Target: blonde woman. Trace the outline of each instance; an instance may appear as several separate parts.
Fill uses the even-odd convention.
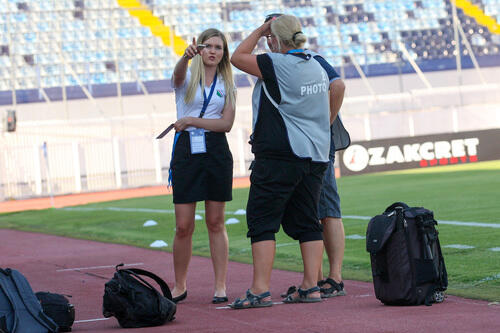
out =
[[[186,278],[192,251],[192,237],[195,227],[195,218],[196,202],[205,201],[205,215],[209,238],[210,248],[215,277],[215,290],[212,303],[226,302],[226,279],[228,256],[228,239],[224,221],[225,202],[232,200],[232,183],[233,161],[225,134],[231,130],[235,115],[235,92],[227,41],[223,33],[216,29],[207,29],[187,47],[183,56],[176,65],[172,79],[176,100],[177,120],[174,125],[176,130],[171,168],[172,173],[173,199],[175,206],[176,230],[173,247],[175,283],[172,293],[175,303],[187,298]]]
[[[328,93],[329,81],[327,73],[313,57],[303,49],[306,39],[298,19],[289,15],[283,15],[266,22],[251,33],[236,49],[231,59],[234,66],[247,73],[258,77],[253,94],[254,121],[251,142],[255,159],[250,178],[251,184],[247,207],[248,236],[251,240],[253,260],[253,276],[252,285],[242,297],[235,300],[230,306],[235,309],[273,306],[269,289],[276,245],[275,235],[282,226],[285,233],[299,242],[304,266],[304,274],[299,289],[284,299],[285,303],[308,303],[321,301],[320,290],[316,283],[323,249],[322,227],[317,212],[323,176],[329,161],[330,138],[329,99]],[[271,53],[257,55],[251,54],[262,36],[268,38]]]

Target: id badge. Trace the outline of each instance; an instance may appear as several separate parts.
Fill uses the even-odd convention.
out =
[[[206,153],[205,133],[204,129],[195,129],[197,130],[189,131],[190,135],[190,139],[191,153],[193,154]]]

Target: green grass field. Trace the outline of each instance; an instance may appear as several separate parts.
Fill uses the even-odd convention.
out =
[[[344,279],[371,281],[369,256],[365,249],[365,240],[348,238],[354,235],[365,236],[367,220],[354,216],[369,217],[381,213],[387,206],[396,201],[402,201],[412,206],[422,206],[434,211],[436,220],[466,222],[477,222],[491,224],[497,227],[466,226],[442,224],[438,226],[449,278],[449,294],[500,302],[500,220],[500,161],[489,162],[345,177],[337,179],[341,196],[345,230],[347,236],[343,271]],[[119,243],[148,248],[154,240],[164,240],[169,245],[161,250],[171,251],[175,225],[172,200],[169,196],[156,196],[92,204],[66,209],[52,209],[0,214],[0,228],[10,228],[106,242]],[[234,200],[228,203],[226,218],[237,218],[241,223],[227,225],[230,244],[230,260],[251,263],[250,243],[246,236],[245,216],[230,214],[239,209],[245,209],[248,189],[234,189]],[[277,237],[277,254],[275,262],[275,268],[300,271],[302,267],[298,243],[280,232]],[[208,240],[204,221],[196,221],[197,227],[193,239],[193,251],[194,255],[209,256]],[[155,220],[160,224],[152,227],[142,227],[146,220]],[[470,249],[450,248],[446,245],[461,245],[474,246]],[[203,216],[203,206],[198,204],[199,215]]]

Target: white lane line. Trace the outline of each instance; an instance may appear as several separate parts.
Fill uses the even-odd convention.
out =
[[[108,265],[104,266],[94,266],[78,268],[73,268],[61,269],[55,271],[57,272],[71,271],[90,270],[95,269],[110,268],[114,268],[117,266],[115,265]],[[144,263],[134,263],[130,264],[126,264],[123,266],[133,266],[144,265]]]
[[[288,246],[297,245],[299,244],[295,242],[296,243],[288,243],[276,244],[276,248]]]
[[[345,239],[349,239],[358,240],[366,239],[366,236],[359,235],[357,234],[352,234],[354,235],[349,235],[345,236]]]
[[[448,221],[438,220],[438,224],[453,225],[465,226],[478,227],[479,227],[500,228],[500,224],[495,223],[491,223],[471,222],[452,221]]]
[[[342,216],[342,219],[349,219],[366,220],[370,220],[371,218],[372,217],[364,216],[349,215],[346,215]]]
[[[215,308],[217,309],[215,310],[231,309],[233,309],[229,306],[220,306]],[[283,302],[274,302],[271,304],[276,305],[281,305],[286,303]]]
[[[500,279],[500,273],[497,274],[492,276],[490,276],[486,277],[474,283],[473,285],[475,285],[490,281],[494,281]]]
[[[171,209],[158,209],[138,208],[134,208],[112,207],[66,207],[62,208],[58,208],[58,210],[71,211],[86,211],[90,212],[95,211],[110,211],[131,212],[157,213],[160,214],[173,214],[176,212]],[[231,215],[242,215],[240,210],[235,211],[227,211],[224,213]],[[205,210],[196,210],[196,213],[203,214],[205,213]],[[198,218],[202,218],[201,216]]]
[[[463,249],[471,249],[475,248],[474,246],[458,244],[451,244],[449,245],[445,245],[442,247],[446,248]]]
[[[74,323],[83,323],[89,322],[102,321],[111,319],[109,318],[96,318],[96,319],[80,320],[74,321]]]
[[[496,228],[500,228],[500,224],[498,223],[491,223],[475,222],[453,221],[441,220],[437,220],[438,224],[449,225],[469,226],[474,227],[483,227]],[[346,215],[341,218],[346,219],[368,220],[372,219],[371,218],[371,217],[366,216]]]
[[[60,208],[60,210],[73,211],[112,211],[135,212],[157,213],[166,214],[173,214],[174,210],[151,209],[143,208],[132,208],[110,207],[97,207],[93,208],[89,207],[67,207],[65,208]],[[500,223],[467,222],[461,221],[456,221],[438,220],[438,224],[449,225],[469,226],[474,227],[500,228]],[[369,220],[372,218],[368,216],[345,215],[341,218],[346,219]],[[233,215],[239,211],[226,211],[225,214]],[[197,210],[196,213],[205,213],[205,210]]]

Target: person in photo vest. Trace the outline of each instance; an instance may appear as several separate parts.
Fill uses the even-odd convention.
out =
[[[247,73],[258,77],[252,97],[253,111],[253,132],[250,139],[255,158],[250,178],[251,184],[247,206],[248,236],[251,240],[254,270],[252,284],[245,294],[229,305],[235,309],[273,306],[269,290],[276,245],[275,235],[282,226],[286,234],[299,241],[304,265],[303,279],[298,290],[284,299],[285,303],[308,302],[321,302],[317,278],[321,263],[321,254],[323,250],[322,229],[317,212],[323,176],[329,161],[330,140],[329,81],[327,73],[317,61],[302,48],[307,38],[301,30],[300,22],[295,16],[283,15],[265,23],[251,33],[236,49],[231,59],[234,66]],[[271,52],[259,55],[252,55],[253,50],[262,36],[271,39]]]
[[[320,286],[321,296],[327,298],[346,295],[342,278],[342,267],[345,244],[345,236],[343,224],[341,216],[340,199],[337,187],[334,170],[335,154],[336,150],[346,149],[350,144],[350,136],[344,127],[339,114],[340,109],[343,102],[345,87],[344,83],[335,70],[321,55],[310,50],[305,50],[306,53],[311,55],[325,69],[328,74],[330,84],[329,88],[330,106],[331,139],[329,156],[330,162],[324,176],[323,181],[319,204],[319,218],[323,226],[323,238],[325,249],[329,263],[329,272],[325,279],[321,268],[318,274],[318,286]],[[297,286],[292,286],[281,296],[285,297],[289,294],[296,292]],[[274,13],[266,16],[265,21],[284,15],[281,13]],[[272,47],[272,38],[266,38],[269,49]]]
[[[175,282],[172,292],[173,300],[179,302],[187,297],[186,278],[192,251],[192,237],[195,227],[195,218],[196,202],[205,201],[205,216],[215,277],[215,291],[212,303],[227,302],[226,291],[226,281],[228,258],[228,238],[224,221],[225,202],[232,200],[233,159],[228,144],[225,133],[230,131],[234,122],[236,90],[234,85],[227,42],[223,33],[216,29],[207,29],[200,34],[197,40],[193,39],[192,44],[187,47],[184,54],[177,63],[173,73],[172,82],[174,88],[177,112],[177,120],[174,125],[176,131],[171,166],[171,180],[173,188],[173,201],[175,205],[176,230],[173,247]],[[191,59],[191,64],[188,70],[188,64]]]

